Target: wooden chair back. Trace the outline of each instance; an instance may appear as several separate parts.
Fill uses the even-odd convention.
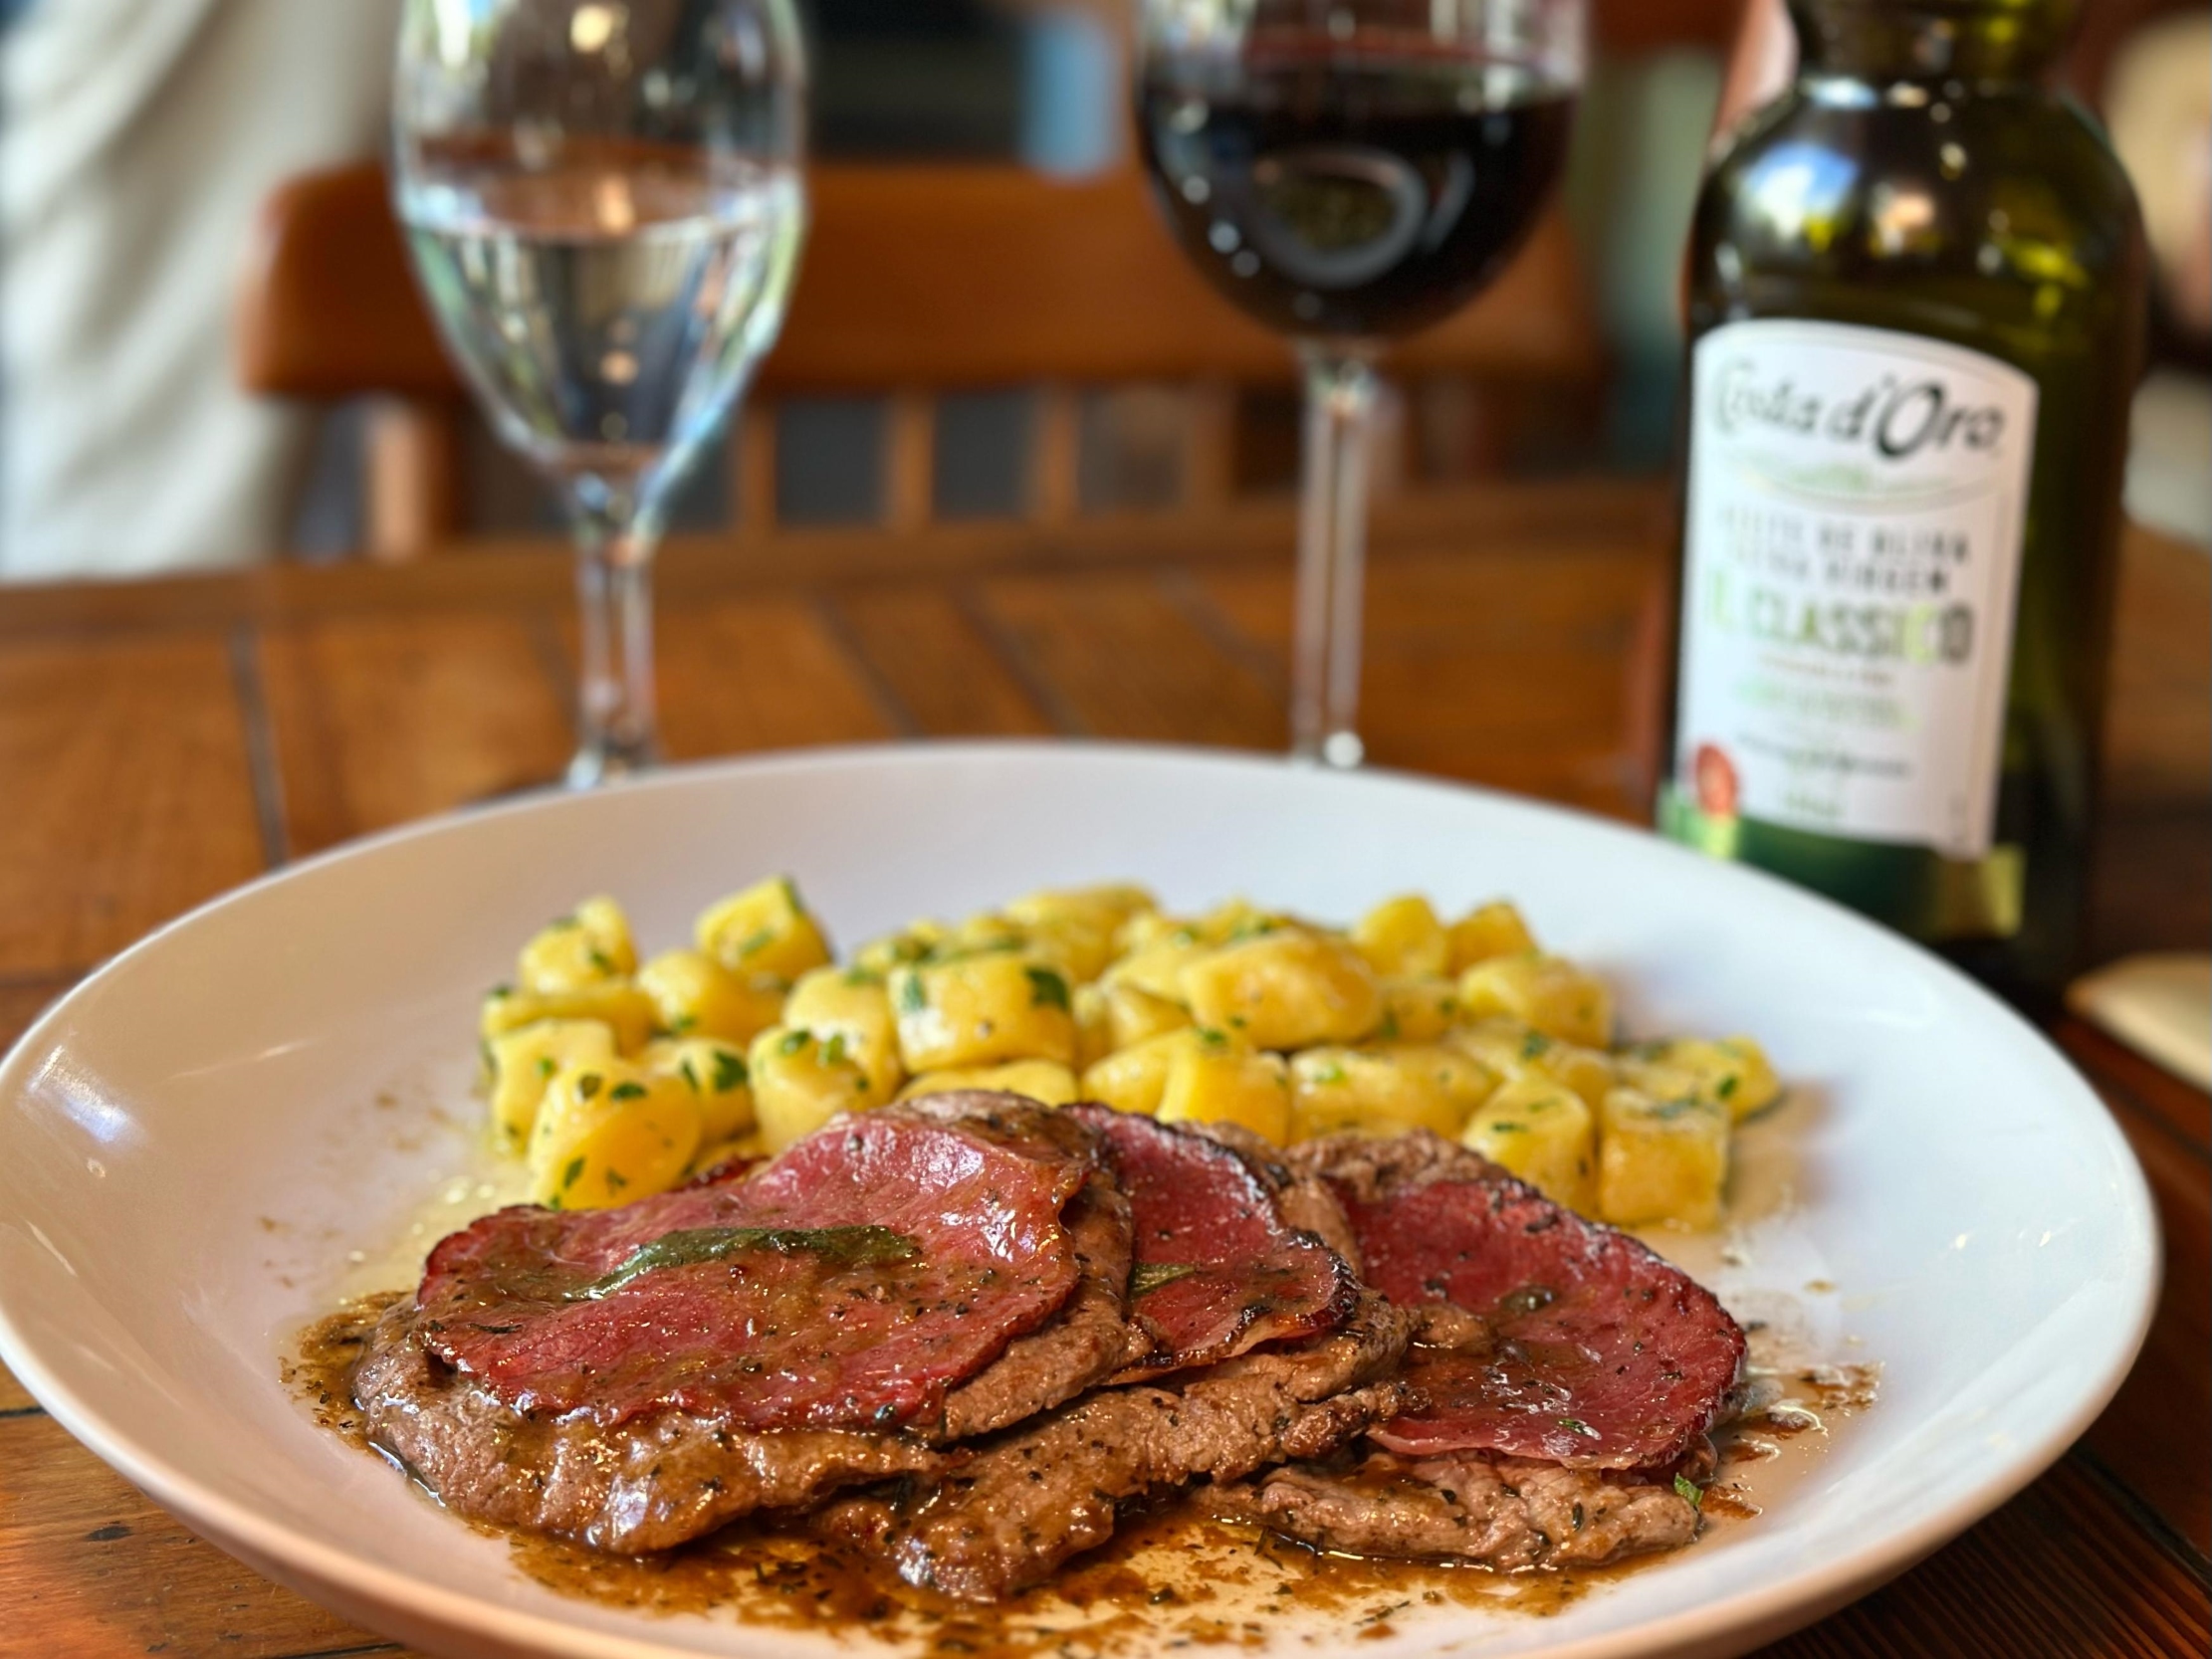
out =
[[[873,393],[892,399],[882,498],[891,526],[910,527],[930,518],[934,396],[948,392],[1028,385],[1042,388],[1029,463],[1031,515],[1051,522],[1075,513],[1080,391],[1113,383],[1168,382],[1203,388],[1184,471],[1191,506],[1217,506],[1229,484],[1226,388],[1292,378],[1286,345],[1217,296],[1177,250],[1134,171],[1068,182],[1005,165],[820,165],[810,170],[810,234],[789,316],[736,442],[739,513],[755,528],[774,521],[774,400],[784,396]],[[366,541],[373,555],[406,558],[453,537],[459,384],[416,295],[380,168],[357,166],[295,177],[265,203],[239,296],[239,373],[246,387],[268,395],[328,402],[365,396],[389,400],[371,436]],[[1563,220],[1552,214],[1494,288],[1466,311],[1407,343],[1388,360],[1394,375],[1591,385],[1604,368],[1593,309]]]

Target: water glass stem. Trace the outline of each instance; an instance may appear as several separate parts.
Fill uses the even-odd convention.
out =
[[[653,644],[651,572],[659,525],[623,492],[578,493],[574,511],[580,626],[580,671],[578,685],[579,747],[565,774],[569,787],[586,788],[649,766],[659,758]]]
[[[1370,350],[1340,342],[1310,342],[1299,347],[1305,371],[1305,415],[1297,579],[1292,714],[1292,756],[1340,768],[1359,765],[1365,750],[1356,729],[1362,641],[1362,601],[1371,435],[1378,383]]]

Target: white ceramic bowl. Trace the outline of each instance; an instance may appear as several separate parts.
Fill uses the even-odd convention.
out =
[[[107,1461],[223,1548],[349,1617],[440,1653],[783,1655],[829,1643],[693,1616],[655,1618],[555,1596],[382,1466],[311,1426],[277,1380],[287,1334],[374,1270],[348,1258],[385,1249],[465,1167],[474,1004],[524,936],[586,893],[618,893],[646,943],[677,938],[700,904],[767,871],[791,871],[843,940],[926,914],[957,915],[1041,885],[1133,876],[1182,906],[1239,893],[1322,917],[1349,918],[1387,893],[1424,890],[1444,909],[1511,894],[1547,942],[1616,978],[1629,1030],[1754,1031],[1799,1089],[1760,1155],[1794,1165],[1795,1194],[1718,1286],[1737,1299],[1833,1283],[1805,1300],[1816,1334],[1885,1367],[1881,1395],[1751,1522],[1735,1525],[1543,1620],[1441,1609],[1356,1647],[1364,1659],[1476,1645],[1486,1654],[1733,1654],[1826,1612],[1906,1566],[2025,1485],[2082,1431],[2126,1371],[2146,1326],[2158,1268],[2151,1210],[2133,1159],[2093,1092],[2031,1028],[1937,960],[1793,888],[1597,821],[1468,789],[1373,772],[1347,776],[1189,751],[1072,745],[963,745],[802,753],[667,773],[591,795],[536,799],[414,826],[282,872],[167,927],[93,975],[36,1025],[0,1067],[0,1354],[57,1418]]]

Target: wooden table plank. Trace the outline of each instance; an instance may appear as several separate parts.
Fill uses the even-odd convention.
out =
[[[1904,1576],[1816,1626],[1761,1651],[1769,1659],[2016,1659],[2045,1655],[2062,1659],[2166,1659],[2205,1652],[2212,1630],[2202,1569],[2146,1541],[2124,1498],[2078,1459],[2070,1457],[2016,1500]]]
[[[663,732],[668,752],[675,759],[700,758],[774,747],[866,740],[894,735],[904,722],[897,711],[885,706],[873,681],[810,601],[787,595],[669,607],[662,616],[658,642]]]
[[[1629,644],[1654,563],[1641,552],[1505,548],[1474,557],[1458,554],[1405,556],[1377,569],[1368,592],[1361,725],[1371,757],[1380,764],[1440,773],[1621,815],[1642,816],[1645,804],[1633,798],[1627,752]],[[1278,664],[1286,664],[1291,623],[1289,586],[1278,572],[1239,569],[1201,572],[1197,584],[1240,637]]]
[[[259,1659],[351,1647],[376,1639],[263,1577],[204,1543],[76,1445],[53,1419],[39,1414],[0,1418],[0,1652],[43,1659],[139,1659],[152,1652],[188,1659],[217,1653]]]
[[[0,646],[0,793],[10,805],[0,816],[0,977],[46,976],[90,966],[186,909],[260,872],[264,851],[229,640],[220,633],[196,632],[76,641],[15,641]]]
[[[386,826],[556,777],[572,746],[565,689],[549,669],[550,623],[530,615],[465,611],[447,616],[385,615],[321,619],[267,629],[258,647],[262,690],[281,775],[286,851],[296,857]]]
[[[982,584],[977,614],[1060,729],[1084,735],[1278,749],[1287,741],[1286,715],[1279,688],[1192,617],[1157,574],[1118,574],[1003,578]]]
[[[899,584],[848,587],[828,600],[855,648],[911,720],[915,732],[932,736],[1048,734],[1052,725],[1000,656],[992,641],[939,585]]]

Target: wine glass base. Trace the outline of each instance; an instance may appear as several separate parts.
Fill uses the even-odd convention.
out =
[[[609,746],[588,746],[578,750],[566,767],[560,782],[570,790],[585,790],[651,769],[658,763],[659,755],[649,745],[633,749]]]
[[[1294,761],[1330,769],[1356,769],[1365,762],[1364,742],[1355,732],[1344,730],[1331,733],[1316,744],[1309,740],[1294,745],[1291,756]]]

